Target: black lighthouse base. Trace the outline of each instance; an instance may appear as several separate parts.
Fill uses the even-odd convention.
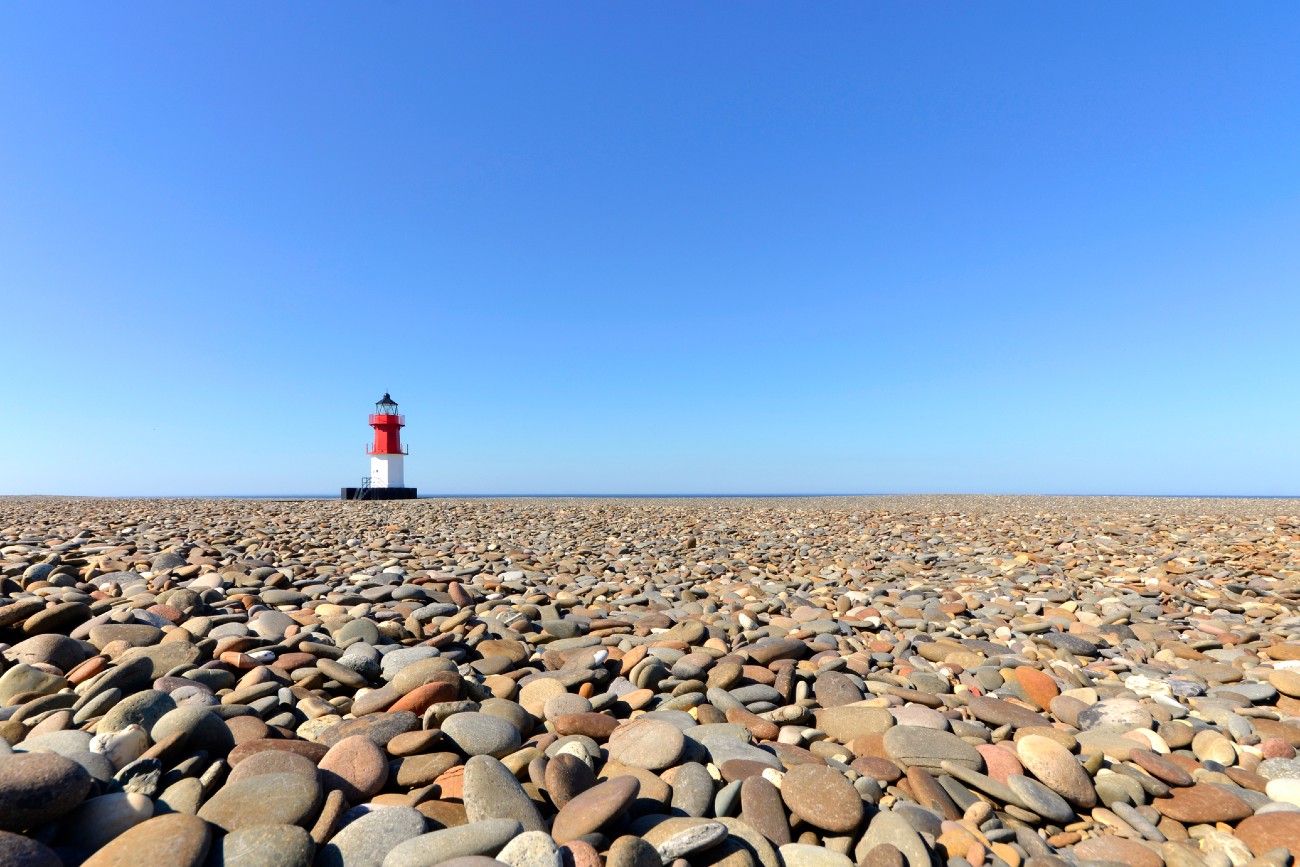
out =
[[[413,487],[343,487],[341,491],[341,499],[346,500],[404,500],[417,498],[417,489]]]

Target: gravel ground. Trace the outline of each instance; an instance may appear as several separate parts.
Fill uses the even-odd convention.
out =
[[[0,864],[345,865],[389,867],[1094,867],[1286,867],[1300,835],[1300,500],[1171,498],[910,496],[680,499],[490,498],[371,503],[325,500],[0,497]]]

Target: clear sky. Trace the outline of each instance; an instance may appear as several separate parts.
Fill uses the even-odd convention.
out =
[[[1278,3],[401,2],[377,3],[11,3],[0,6],[0,493],[133,494],[326,494],[366,474],[367,412],[386,389],[407,415],[407,480],[425,493],[918,492],[1300,494],[1300,4]]]

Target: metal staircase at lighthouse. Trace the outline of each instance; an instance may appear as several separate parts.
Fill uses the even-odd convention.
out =
[[[371,488],[372,477],[368,475],[363,477],[360,485],[351,499],[362,500],[367,499]]]

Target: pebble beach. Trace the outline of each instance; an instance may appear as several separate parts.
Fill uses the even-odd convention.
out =
[[[1300,848],[1300,500],[914,496],[753,499],[438,499],[384,503],[307,500],[0,497],[0,866],[373,867],[1287,867]]]

